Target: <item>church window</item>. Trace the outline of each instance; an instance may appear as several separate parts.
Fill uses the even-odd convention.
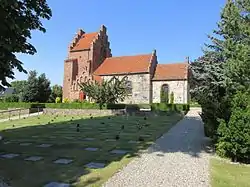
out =
[[[168,103],[169,101],[169,85],[167,84],[163,84],[161,88],[160,98],[160,102],[163,103]]]
[[[132,81],[128,81],[127,79],[126,84],[126,86],[128,94],[131,95],[132,95]]]

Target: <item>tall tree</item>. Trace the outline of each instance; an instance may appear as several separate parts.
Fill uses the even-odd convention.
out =
[[[44,32],[46,31],[42,24],[41,19],[50,19],[51,15],[52,15],[51,10],[47,4],[46,0],[1,0],[0,3],[0,84],[0,89],[4,86],[10,86],[6,78],[14,79],[14,67],[21,72],[27,73],[23,66],[22,62],[16,58],[16,53],[24,53],[33,55],[36,51],[35,47],[27,40],[31,38],[31,30],[38,30]]]
[[[23,100],[26,102],[47,102],[49,97],[51,93],[50,82],[46,77],[45,73],[41,74],[38,78],[37,75],[38,75],[36,71],[31,71],[30,70],[29,75],[23,96]]]
[[[217,143],[218,141],[216,148],[218,153],[223,156],[228,156],[235,160],[248,160],[250,153],[250,148],[249,144],[250,140],[249,131],[245,131],[245,135],[242,137],[242,129],[249,129],[249,123],[244,116],[250,112],[250,103],[246,103],[247,106],[240,104],[246,101],[245,97],[250,94],[250,57],[249,53],[250,49],[250,0],[228,0],[222,12],[220,21],[218,24],[218,29],[214,31],[215,36],[209,36],[212,42],[205,51],[204,56],[200,58],[194,63],[192,65],[192,81],[194,86],[192,92],[192,93],[198,100],[202,107],[202,116],[207,134],[213,137]]]
[[[37,101],[38,100],[40,102],[47,102],[51,94],[50,81],[51,80],[47,79],[45,74],[44,73],[42,74],[38,77],[39,92],[37,93],[39,93]]]
[[[29,74],[27,81],[27,84],[25,90],[23,94],[23,101],[26,102],[36,102],[38,101],[39,91],[39,85],[37,77],[37,72],[35,71],[30,71]]]

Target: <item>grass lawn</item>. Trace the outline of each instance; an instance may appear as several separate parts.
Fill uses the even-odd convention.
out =
[[[78,116],[54,116],[42,115],[38,117],[32,117],[24,119],[0,123],[0,134],[4,136],[4,141],[0,142],[0,155],[12,153],[20,155],[12,159],[0,157],[0,175],[9,180],[12,186],[25,187],[40,187],[52,181],[58,182],[69,183],[73,186],[99,186],[137,155],[138,151],[147,147],[163,133],[168,131],[174,124],[182,118],[181,114],[174,113],[162,116],[154,116],[144,119],[144,117],[137,116],[123,117],[125,116],[99,117],[94,118]],[[91,162],[105,163],[105,167],[100,169],[90,169],[84,166]],[[74,160],[70,163],[65,165],[53,163],[59,158]],[[123,155],[109,153],[115,149],[124,150],[129,152]],[[43,158],[38,161],[25,161],[25,159],[31,156],[39,156]],[[51,144],[51,147],[37,147],[42,144]],[[140,136],[143,137],[143,141],[130,143],[129,141],[138,141]],[[85,148],[99,148],[95,151],[85,150]],[[80,124],[80,133],[76,129],[76,124]],[[138,130],[138,123],[143,125],[142,129]],[[119,140],[114,139],[120,132]],[[24,145],[20,145],[20,143],[31,143]],[[86,138],[94,138],[93,140],[85,139]],[[112,141],[107,141],[107,139],[112,139]],[[120,128],[124,125],[124,129]]]
[[[212,187],[250,187],[250,166],[234,164],[229,163],[225,161],[214,158],[210,160],[211,170],[211,177]]]

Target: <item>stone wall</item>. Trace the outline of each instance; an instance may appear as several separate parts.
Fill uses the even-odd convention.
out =
[[[132,94],[129,96],[122,102],[120,103],[133,104],[138,104],[142,103],[145,104],[149,104],[150,102],[150,89],[151,91],[150,84],[150,74],[148,73],[146,74],[134,74],[128,75],[128,80],[132,82]],[[109,80],[114,76],[109,75],[107,76],[103,76],[101,77],[105,80]],[[126,75],[118,75],[115,77],[119,77],[117,78],[121,79]]]
[[[43,111],[44,115],[45,114],[53,115],[51,114],[58,115],[77,115],[90,116],[88,115],[96,116],[100,116],[117,115],[121,115],[125,114],[125,110],[119,109],[121,110],[107,110],[89,109],[57,109],[45,108]]]
[[[189,98],[189,88],[188,81],[186,80],[178,80],[174,81],[152,81],[153,93],[153,103],[160,103],[160,96],[161,88],[163,84],[168,84],[169,88],[169,93],[170,95],[172,91],[174,94],[174,103],[186,104],[188,102]]]
[[[15,109],[9,108],[8,110],[0,111],[0,118],[8,118],[10,116],[16,116],[21,115],[28,114],[30,113],[30,109]]]

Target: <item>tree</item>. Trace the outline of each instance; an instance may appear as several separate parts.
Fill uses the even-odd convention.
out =
[[[53,86],[52,85],[52,90],[49,100],[49,102],[55,102],[55,101],[57,97],[62,98],[62,86],[61,86],[57,84]]]
[[[10,86],[6,78],[14,79],[14,67],[21,72],[27,73],[23,66],[22,62],[16,58],[16,53],[24,53],[32,55],[36,53],[36,49],[27,39],[31,39],[31,30],[38,30],[44,32],[46,31],[42,24],[41,19],[50,19],[52,14],[46,0],[39,0],[41,1],[33,0],[1,0],[0,7],[0,64],[0,87],[6,86]]]
[[[249,113],[245,106],[241,104],[236,105],[234,101],[239,97],[242,99],[238,94],[240,91],[240,95],[249,95],[250,81],[250,57],[249,53],[250,49],[250,18],[249,14],[250,8],[250,0],[228,0],[222,12],[220,21],[218,24],[218,29],[214,31],[215,36],[209,36],[212,43],[208,45],[206,50],[204,51],[204,55],[191,65],[192,73],[192,81],[194,86],[192,90],[192,95],[195,96],[202,107],[202,114],[201,116],[205,124],[205,132],[217,142],[216,151],[222,156],[230,157],[234,160],[247,160],[249,152],[247,146],[249,147],[247,136],[250,132],[243,131],[243,138],[240,131],[244,129],[249,129],[249,123],[246,117]],[[239,121],[239,128],[237,125]]]
[[[39,93],[37,101],[41,102],[44,103],[42,102],[46,102],[48,101],[51,94],[50,81],[47,79],[45,74],[44,73],[42,74],[38,77],[38,86],[39,90],[38,94]]]
[[[37,77],[37,72],[35,71],[30,71],[29,74],[28,81],[27,79],[27,84],[25,88],[25,90],[23,94],[23,100],[26,102],[47,102],[48,99],[51,93],[50,82],[46,77],[46,76],[44,73]]]
[[[126,88],[127,76],[124,76],[120,81],[117,77],[113,76],[110,80],[104,80],[101,82],[94,81],[94,82],[89,81],[85,83],[82,83],[79,85],[81,89],[88,97],[92,98],[95,102],[99,104],[101,110],[104,104],[118,103],[116,102],[120,101],[123,101],[128,94]]]
[[[27,84],[27,81],[26,80],[22,80],[20,81],[15,81],[11,82],[11,87],[14,88],[14,92],[18,97],[20,102],[21,101],[23,100],[23,94]]]
[[[26,102],[36,102],[38,101],[39,93],[39,85],[37,77],[37,72],[35,71],[30,71],[29,74],[27,81],[27,85],[23,94],[23,101]]]

